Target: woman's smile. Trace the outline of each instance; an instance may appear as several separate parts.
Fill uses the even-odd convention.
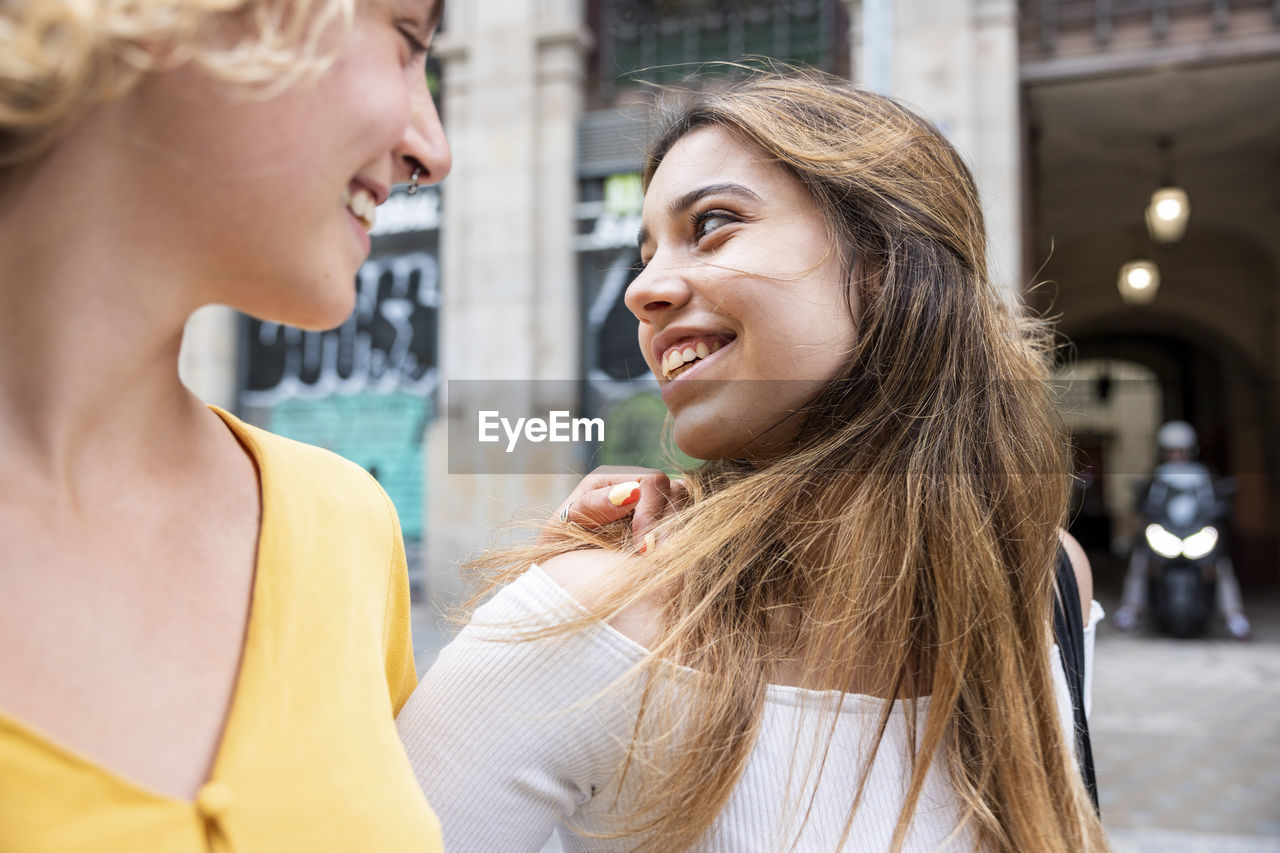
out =
[[[351,182],[342,194],[342,201],[346,215],[355,233],[362,252],[362,257],[367,256],[371,249],[371,240],[370,233],[376,224],[376,208],[390,193],[384,188],[372,188],[358,179]]]
[[[683,326],[678,328],[670,327],[654,338],[651,344],[654,360],[661,368],[654,371],[664,380],[670,381],[687,373],[694,367],[732,342],[737,337],[734,332],[702,330]]]
[[[704,341],[697,344],[697,352],[705,350],[707,354],[697,356],[693,359],[667,371],[665,379],[660,381],[660,392],[663,400],[670,410],[674,406],[679,405],[684,394],[696,394],[698,389],[691,386],[695,382],[702,382],[714,380],[717,366],[725,360],[732,358],[732,341],[719,343],[713,351]],[[683,358],[683,353],[688,353],[688,348],[672,350],[672,358]]]
[[[373,229],[376,219],[376,207],[381,203],[372,190],[354,181],[343,192],[342,202],[367,233]]]

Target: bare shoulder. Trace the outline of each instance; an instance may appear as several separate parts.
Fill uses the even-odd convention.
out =
[[[614,583],[625,579],[642,577],[646,569],[646,562],[644,558],[598,549],[584,549],[564,553],[538,563],[538,567],[553,581],[588,610],[596,610],[602,606],[608,591]],[[609,625],[633,641],[645,647],[652,647],[660,631],[661,607],[658,602],[647,599],[626,608],[606,621]]]
[[[634,569],[630,564],[639,560],[617,552],[591,548],[565,552],[539,562],[538,566],[543,572],[581,604],[590,609],[597,607],[601,603],[604,590],[610,580],[619,574]]]
[[[1082,614],[1086,625],[1088,624],[1093,592],[1093,581],[1091,567],[1086,554],[1082,547],[1076,539],[1063,529],[1059,529],[1059,538],[1074,571],[1081,601]]]

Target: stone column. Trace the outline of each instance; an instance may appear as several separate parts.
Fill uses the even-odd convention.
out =
[[[447,24],[434,49],[443,66],[443,122],[454,153],[453,171],[443,185],[442,298],[440,313],[440,363],[442,379],[575,380],[579,374],[579,330],[578,279],[572,245],[576,191],[576,126],[584,101],[585,57],[591,41],[582,0],[470,0],[446,6]],[[556,475],[449,475],[446,418],[440,417],[428,432],[425,460],[428,495],[424,535],[427,554],[426,579],[431,594],[445,600],[457,597],[457,562],[491,538],[496,526],[535,507],[549,512],[577,481],[570,455],[552,468],[567,472]],[[546,400],[544,409],[571,407],[573,400]],[[526,393],[533,397],[541,393],[532,383]]]
[[[977,180],[987,224],[990,269],[993,281],[1011,298],[1020,299],[1024,285],[1022,259],[1022,196],[1017,9],[1016,0],[956,0],[944,4],[931,0],[897,0],[892,4],[889,93],[937,124],[968,162]],[[863,42],[875,36],[863,29],[864,0],[847,0],[852,28],[851,39],[856,79],[883,83],[884,73],[874,71],[876,56],[885,54],[885,46]]]

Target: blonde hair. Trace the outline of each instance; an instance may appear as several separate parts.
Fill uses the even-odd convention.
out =
[[[0,5],[0,170],[31,159],[47,151],[94,106],[127,93],[144,74],[190,63],[223,80],[244,85],[246,91],[269,96],[327,69],[332,63],[333,34],[350,27],[359,0],[5,0]]]
[[[846,81],[816,73],[760,73],[723,91],[696,95],[671,118],[649,152],[644,171],[646,187],[669,149],[688,133],[712,125],[761,150],[810,190],[825,215],[858,297],[858,340],[845,369],[807,406],[790,452],[762,464],[716,460],[686,475],[693,504],[662,524],[664,539],[639,576],[610,577],[590,616],[557,628],[577,631],[643,601],[662,601],[660,636],[637,673],[648,685],[624,772],[639,803],[618,832],[645,850],[683,850],[695,844],[721,812],[743,772],[761,723],[766,686],[783,662],[798,662],[803,687],[872,693],[885,698],[874,740],[877,749],[896,703],[905,705],[911,773],[892,848],[903,848],[931,765],[944,767],[960,800],[961,814],[984,850],[1047,853],[1106,850],[1107,844],[1059,721],[1050,667],[1051,602],[1058,545],[1068,494],[1068,443],[1048,390],[1048,338],[1040,322],[1016,315],[988,279],[984,228],[975,181],[956,151],[932,125],[889,99],[858,90]],[[558,552],[594,545],[629,548],[624,528],[595,535],[568,526],[560,539],[484,556],[475,565],[499,571],[495,584]],[[678,693],[651,688],[674,661],[700,673]],[[848,834],[869,773],[873,750],[849,799]],[[927,710],[913,700],[928,694]]]

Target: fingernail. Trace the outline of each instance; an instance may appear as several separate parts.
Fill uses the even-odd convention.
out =
[[[614,507],[626,506],[638,501],[640,496],[640,483],[636,481],[629,481],[614,486],[609,493],[609,500]]]
[[[645,535],[643,545],[640,553],[647,553],[656,548],[656,533],[651,531]]]

